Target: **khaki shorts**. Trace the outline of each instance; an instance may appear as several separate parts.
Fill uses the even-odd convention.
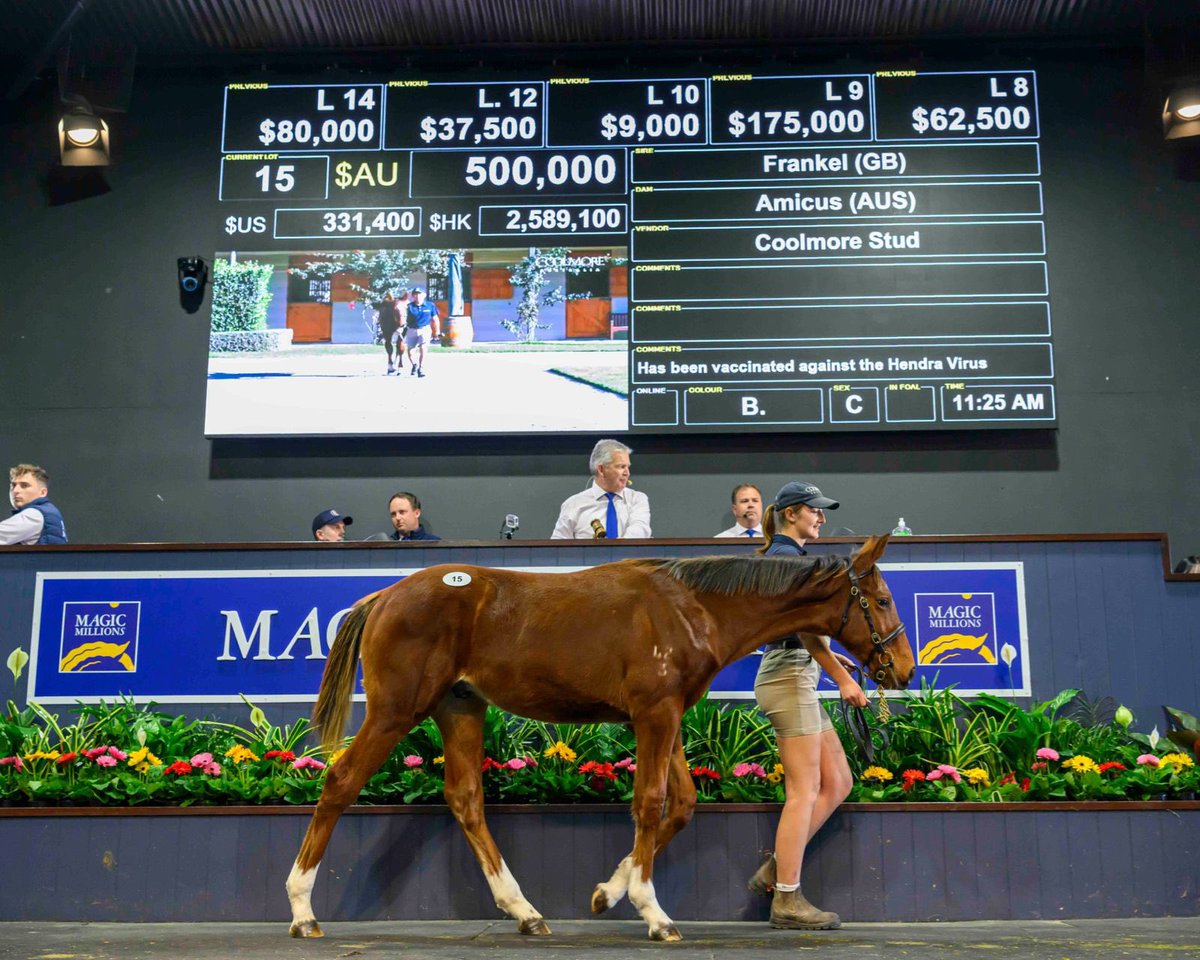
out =
[[[776,648],[764,654],[756,677],[754,690],[759,706],[769,719],[778,738],[819,734],[834,728],[815,691],[821,672],[819,666],[804,648]]]
[[[404,337],[404,345],[409,348],[414,348],[420,345],[428,344],[431,340],[432,334],[430,325],[422,327],[409,327],[405,328]]]

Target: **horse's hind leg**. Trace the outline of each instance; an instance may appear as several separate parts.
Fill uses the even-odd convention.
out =
[[[696,792],[682,745],[681,734],[677,739],[668,770],[667,797],[656,840],[655,857],[659,856],[676,834],[690,822],[696,802]],[[632,853],[622,860],[608,881],[597,885],[594,891],[591,904],[592,912],[598,914],[618,903],[626,894],[629,884],[632,860]]]
[[[325,782],[317,806],[296,860],[285,884],[292,909],[291,936],[304,938],[324,936],[312,910],[311,895],[318,867],[337,821],[342,813],[357,797],[369,777],[377,771],[401,737],[410,730],[417,720],[410,716],[401,721],[392,714],[381,718],[368,709],[366,719],[349,747],[336,763],[327,768]]]
[[[487,704],[472,693],[464,697],[451,693],[445,697],[434,713],[434,719],[442,733],[444,750],[445,798],[468,841],[485,875],[497,907],[518,921],[520,934],[545,935],[551,931],[539,912],[527,901],[499,852],[485,821],[482,782],[483,742],[483,725]]]

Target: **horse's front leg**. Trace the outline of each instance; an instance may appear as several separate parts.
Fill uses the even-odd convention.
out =
[[[696,791],[682,746],[682,737],[677,737],[669,765],[666,803],[660,822],[656,840],[655,857],[659,856],[674,836],[690,822],[696,802]],[[608,881],[597,885],[594,891],[591,903],[592,913],[599,914],[618,903],[628,892],[632,859],[632,853],[622,860]]]
[[[660,941],[674,941],[682,939],[673,922],[659,906],[652,881],[653,867],[659,830],[663,815],[672,750],[678,735],[682,709],[669,701],[657,706],[652,713],[635,719],[635,733],[638,745],[633,806],[635,837],[630,862],[628,894],[631,902],[648,925],[650,939]]]
[[[483,724],[487,703],[475,696],[464,698],[447,695],[433,714],[443,738],[444,754],[445,796],[484,873],[497,907],[518,921],[519,933],[531,935],[548,935],[551,931],[541,915],[523,895],[519,886],[500,854],[485,822],[482,780],[483,744]]]

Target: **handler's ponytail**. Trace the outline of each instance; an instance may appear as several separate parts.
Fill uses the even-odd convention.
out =
[[[755,551],[760,554],[765,554],[770,545],[775,532],[775,508],[773,503],[768,505],[762,519],[762,528],[764,540],[763,544]]]

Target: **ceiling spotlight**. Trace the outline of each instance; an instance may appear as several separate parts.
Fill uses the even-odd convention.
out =
[[[1164,135],[1167,140],[1187,138],[1200,136],[1200,81],[1176,87],[1169,95],[1164,106],[1162,115]]]
[[[60,120],[58,124],[60,159],[63,166],[107,166],[110,160],[108,123],[96,116],[88,104],[76,103]]]

